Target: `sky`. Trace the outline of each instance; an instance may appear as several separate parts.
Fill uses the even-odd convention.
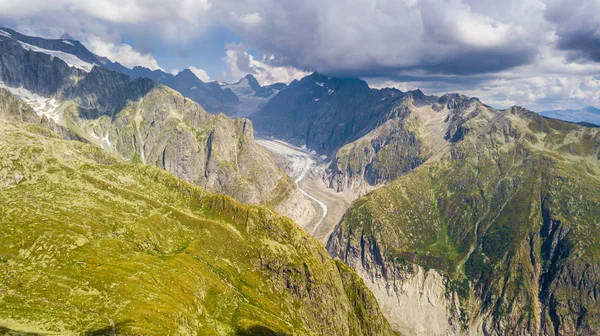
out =
[[[292,81],[315,71],[332,76],[364,78],[372,87],[395,87],[404,91],[420,88],[427,94],[457,92],[480,98],[483,102],[499,108],[518,105],[537,111],[600,105],[600,0],[299,0],[295,1],[273,0],[30,0],[26,1],[0,0],[0,24],[27,34],[55,38],[67,33],[79,40],[92,51],[129,67],[139,65],[171,72],[189,68],[203,80],[219,80],[231,82],[251,72],[263,84]]]

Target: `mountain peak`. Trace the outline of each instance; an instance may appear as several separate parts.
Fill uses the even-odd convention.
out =
[[[177,73],[177,74],[175,77],[180,79],[198,81],[202,81],[189,69],[184,69]]]
[[[247,80],[249,85],[252,90],[257,91],[261,89],[262,87],[255,77],[251,74],[247,74],[244,78]]]
[[[313,82],[320,86],[323,84],[330,84],[336,87],[362,87],[369,88],[368,84],[363,80],[359,78],[353,77],[330,77],[326,75],[317,72],[313,72],[312,74],[305,77],[300,80],[300,82]]]
[[[72,37],[72,36],[67,33],[63,33],[60,37],[60,39],[75,40],[76,40],[76,39]]]
[[[408,91],[407,94],[413,98],[415,100],[425,100],[426,98],[425,94],[419,89],[415,89],[417,90]]]

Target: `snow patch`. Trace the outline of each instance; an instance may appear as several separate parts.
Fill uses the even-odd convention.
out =
[[[22,47],[26,50],[42,53],[58,58],[65,62],[68,66],[77,68],[83,70],[87,72],[91,71],[94,66],[95,65],[84,61],[80,59],[74,55],[60,51],[50,50],[41,48],[19,41]]]
[[[335,90],[329,89],[328,90],[328,95],[330,95],[335,92]]]
[[[5,31],[0,29],[0,36],[2,36],[12,38],[12,35],[9,33]]]
[[[319,98],[314,98],[315,103],[316,102],[319,101]]]
[[[54,98],[49,98],[38,95],[22,87],[17,88],[8,86],[0,80],[0,87],[5,88],[14,95],[27,104],[35,111],[37,115],[46,117],[53,120],[57,123],[59,123],[60,117],[57,112],[59,104]]]
[[[108,133],[103,137],[102,141],[102,148],[104,148],[104,145],[103,145],[105,142],[108,146],[108,148],[111,148],[111,144],[112,145],[109,138],[109,134]]]
[[[69,45],[74,46],[74,44],[70,41],[66,40],[62,40],[62,42]]]
[[[315,82],[316,85],[321,87],[324,88],[325,88],[325,84],[322,82]]]

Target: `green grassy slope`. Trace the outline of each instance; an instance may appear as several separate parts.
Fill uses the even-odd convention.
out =
[[[211,194],[156,167],[124,163],[97,147],[79,142],[63,140],[47,129],[35,124],[5,122],[0,120],[0,324],[3,332],[13,331],[45,334],[250,335],[384,335],[393,333],[376,305],[355,301],[370,294],[363,284],[352,283],[352,295],[347,295],[350,284],[343,280],[336,264],[319,244],[291,221],[266,208],[241,205],[229,197]]]

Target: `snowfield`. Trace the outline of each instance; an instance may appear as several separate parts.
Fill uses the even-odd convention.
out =
[[[83,70],[87,72],[91,71],[94,66],[95,65],[84,61],[80,59],[74,55],[60,51],[50,50],[41,48],[19,41],[19,42],[24,49],[46,54],[60,59],[66,63],[71,67],[74,67]]]
[[[59,104],[54,98],[49,98],[38,95],[22,87],[17,88],[15,87],[10,87],[1,81],[0,82],[0,88],[4,88],[6,89],[21,100],[26,103],[40,116],[45,116],[59,124],[60,117],[57,111]]]

